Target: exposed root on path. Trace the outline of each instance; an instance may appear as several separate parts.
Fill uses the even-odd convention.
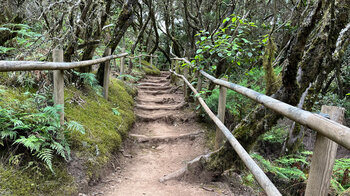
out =
[[[199,182],[208,182],[212,181],[215,175],[211,172],[207,171],[203,165],[203,163],[207,161],[212,153],[208,153],[208,154],[199,156],[194,159],[186,164],[186,166],[172,173],[166,175],[159,179],[159,181],[163,183],[170,180],[181,180],[179,179],[185,180]]]
[[[150,136],[134,134],[129,134],[129,136],[135,138],[137,141],[138,142],[142,143],[147,142],[154,143],[165,142],[178,141],[176,140],[187,139],[194,140],[196,136],[197,137],[200,136],[205,131],[199,131],[197,132],[185,134],[181,134],[176,136],[152,136],[152,137]]]
[[[183,108],[186,104],[186,102],[182,102],[176,105],[140,105],[136,105],[136,108],[146,110],[177,110]]]

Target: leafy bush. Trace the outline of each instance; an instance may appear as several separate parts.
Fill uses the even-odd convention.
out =
[[[8,100],[5,99],[6,104],[0,105],[0,146],[2,146],[10,149],[15,145],[14,152],[16,154],[23,152],[15,152],[19,145],[24,147],[28,150],[30,154],[46,164],[49,169],[54,173],[52,165],[52,160],[55,153],[66,161],[70,159],[70,148],[65,136],[70,131],[77,131],[84,133],[85,131],[83,126],[76,122],[71,121],[63,126],[61,126],[59,112],[63,111],[61,105],[49,106],[37,109],[39,105],[35,102],[31,93],[27,92],[23,96],[25,100],[21,101],[16,99]],[[2,89],[2,99],[5,95],[6,91]]]
[[[242,73],[249,67],[257,62],[260,58],[263,46],[267,39],[261,40],[255,38],[260,36],[258,35],[253,35],[257,26],[254,22],[250,22],[238,15],[233,14],[222,21],[227,24],[225,27],[220,29],[213,34],[203,31],[196,35],[200,39],[197,43],[198,48],[196,52],[195,60],[192,62],[199,62],[199,69],[203,69],[204,65],[208,63],[210,72],[214,72],[220,66],[222,66],[222,61],[230,64],[225,74],[230,75],[233,73]]]
[[[232,114],[239,120],[243,119],[249,112],[253,110],[256,103],[250,99],[232,90],[228,89],[226,97],[226,109]],[[264,73],[263,69],[253,68],[248,72],[244,75],[238,83],[239,85],[248,87],[258,92],[263,93],[265,92],[263,81],[262,82],[261,77],[263,77]],[[217,113],[218,103],[220,91],[219,89],[214,89],[211,94],[211,95],[206,98],[205,101],[211,110],[215,113]]]

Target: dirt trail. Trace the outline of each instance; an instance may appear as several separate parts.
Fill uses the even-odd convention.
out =
[[[184,101],[182,93],[176,93],[174,88],[170,85],[168,72],[162,72],[161,76],[157,77],[152,76],[148,76],[139,82],[137,102],[135,110],[137,117],[137,121],[130,133],[130,140],[122,151],[124,155],[115,170],[116,172],[104,177],[102,183],[94,188],[89,195],[141,196],[145,195],[160,196],[193,196],[232,195],[223,184],[207,185],[174,180],[162,183],[158,181],[160,178],[185,166],[187,162],[207,152],[205,145],[204,127],[195,121],[195,117],[194,113],[185,109],[186,104]]]

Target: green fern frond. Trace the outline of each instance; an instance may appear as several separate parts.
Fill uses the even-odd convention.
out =
[[[2,130],[4,131],[0,131],[0,135],[1,139],[4,139],[8,137],[8,138],[12,140],[16,139],[17,135],[17,132],[12,130]]]
[[[36,153],[36,156],[46,164],[53,174],[54,173],[55,173],[52,167],[53,150],[48,148],[44,148],[42,149]]]
[[[50,148],[54,150],[56,153],[57,154],[61,156],[66,160],[67,160],[66,155],[66,153],[65,148],[59,143],[54,141],[50,144]]]
[[[49,106],[45,107],[42,111],[44,111],[42,112],[48,115],[48,117],[55,119],[59,119],[60,115],[59,116],[59,112],[62,112],[63,110],[63,106],[59,104],[54,106]]]
[[[13,143],[14,144],[18,143],[23,145],[27,148],[30,149],[31,152],[36,151],[40,151],[41,146],[43,141],[36,137],[37,136],[32,135],[27,138],[23,136],[22,136]]]
[[[75,121],[69,121],[69,123],[67,123],[67,130],[70,131],[77,131],[83,134],[85,134],[85,130],[84,126],[79,123]]]

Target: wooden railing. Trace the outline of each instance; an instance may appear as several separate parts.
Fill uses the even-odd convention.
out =
[[[195,67],[186,58],[174,58],[170,68],[171,73],[184,80],[184,96],[187,96],[186,84],[191,89],[206,112],[215,123],[217,127],[227,139],[244,163],[252,173],[258,182],[268,195],[281,195],[275,186],[267,177],[260,167],[254,161],[228,129],[223,123],[226,100],[226,88],[231,89],[241,94],[294,121],[308,127],[317,132],[317,138],[315,144],[305,196],[323,195],[327,195],[338,143],[350,150],[350,128],[342,125],[342,117],[344,114],[344,110],[340,108],[334,108],[327,106],[322,107],[322,113],[329,113],[332,121],[318,114],[312,113],[290,105],[242,86],[223,80],[218,79],[201,70],[198,73],[197,91],[187,79],[188,68],[184,68],[183,75],[175,72],[174,68],[179,72],[178,61],[183,61],[192,68]],[[199,73],[214,83],[220,86],[220,92],[218,113],[218,117],[210,110],[198,92],[201,89],[202,81]],[[220,140],[221,135],[217,133],[216,137],[216,141]]]
[[[88,66],[105,62],[103,84],[103,95],[105,99],[108,99],[109,78],[110,72],[110,60],[127,56],[129,54],[125,53],[115,55],[111,55],[111,51],[108,52],[108,56],[97,59],[77,62],[63,62],[63,49],[55,49],[52,54],[54,62],[30,61],[0,61],[0,72],[19,71],[42,70],[54,70],[54,90],[53,95],[55,104],[59,104],[64,106],[64,75],[64,70]],[[62,125],[64,122],[64,107],[60,115],[60,121]]]
[[[137,59],[138,57],[139,61],[139,63],[138,61],[140,68],[142,65],[142,57],[145,56],[150,57],[150,64],[153,65],[153,58],[157,58],[159,56],[154,55],[150,54],[152,55],[141,54],[140,55],[134,56],[127,56],[127,58],[132,59],[130,60]],[[125,64],[124,57],[121,58],[120,69],[120,75],[123,75],[124,74],[126,67],[125,69]]]

